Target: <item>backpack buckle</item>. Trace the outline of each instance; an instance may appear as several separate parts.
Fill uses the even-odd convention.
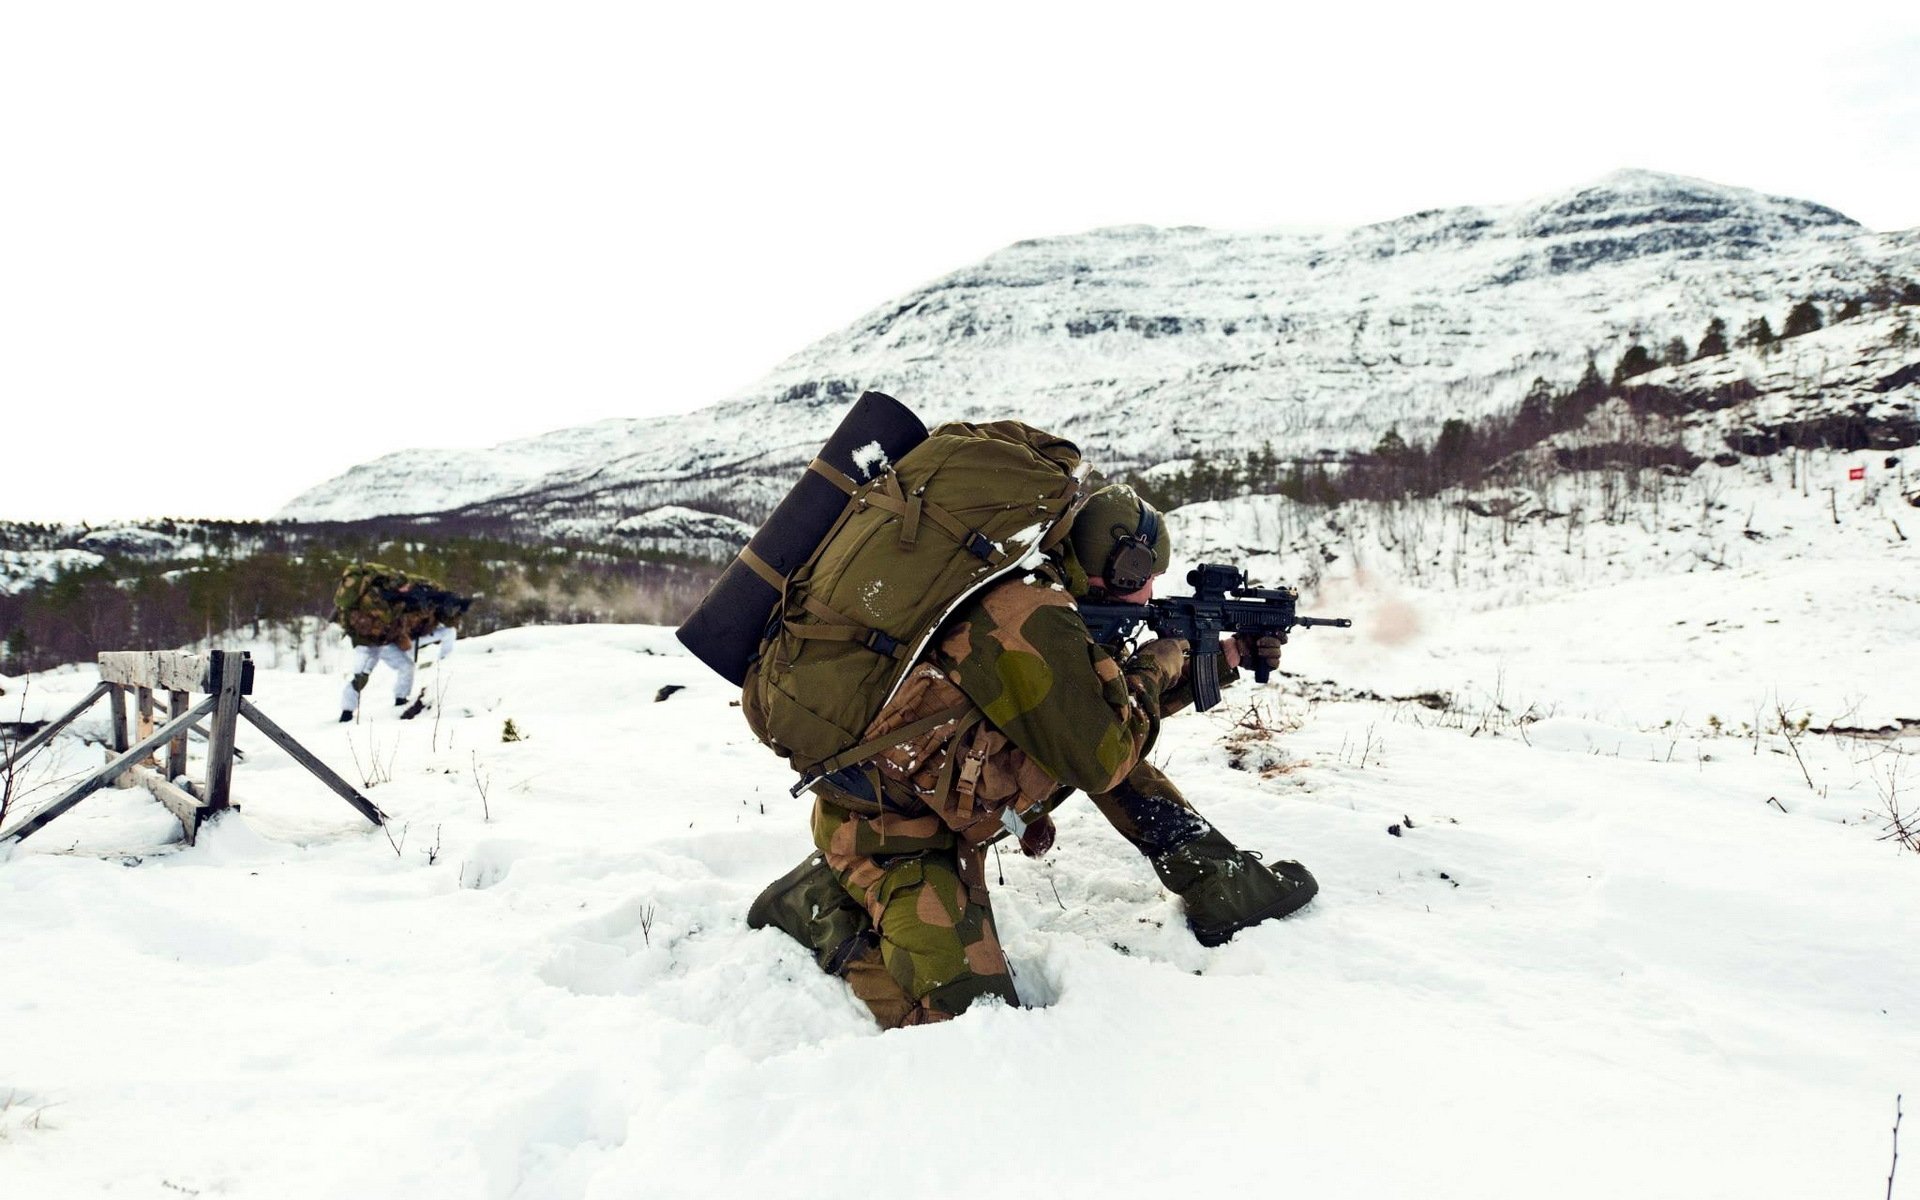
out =
[[[902,643],[881,630],[870,629],[860,643],[868,649],[885,657],[894,657]]]
[[[978,531],[971,531],[965,545],[965,549],[983,561],[991,562],[997,552],[994,544]]]

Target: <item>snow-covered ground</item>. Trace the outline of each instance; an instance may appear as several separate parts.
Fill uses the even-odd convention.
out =
[[[1338,557],[1303,610],[1356,616],[1359,627],[1299,634],[1281,687],[1234,687],[1219,710],[1171,720],[1157,757],[1200,808],[1241,844],[1304,860],[1324,885],[1308,910],[1210,951],[1195,944],[1151,872],[1084,801],[1068,808],[1051,858],[999,860],[995,910],[1029,1010],[980,1010],[946,1025],[879,1035],[860,1006],[781,934],[744,928],[751,896],[808,849],[804,804],[730,704],[737,697],[656,627],[517,629],[474,640],[420,678],[439,707],[402,724],[374,681],[362,723],[336,725],[341,650],[310,673],[262,647],[257,703],[356,782],[395,819],[377,831],[251,731],[234,785],[241,808],[184,849],[166,812],[140,792],[101,792],[0,861],[0,1193],[8,1197],[831,1197],[875,1189],[911,1196],[1293,1194],[1327,1197],[1813,1197],[1885,1194],[1896,1094],[1920,1095],[1920,855],[1883,838],[1886,801],[1920,808],[1919,737],[1819,734],[1920,718],[1920,556],[1908,542],[1827,540],[1718,569],[1643,566],[1624,577],[1438,584]],[[0,718],[50,716],[86,692],[92,671],[1,680]],[[102,754],[75,736],[29,780],[44,789]],[[1920,1195],[1910,1164],[1893,1195]]]

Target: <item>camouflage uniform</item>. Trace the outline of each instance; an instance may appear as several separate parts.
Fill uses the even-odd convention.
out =
[[[393,645],[403,650],[410,650],[413,645],[409,628],[410,614],[401,600],[381,586],[370,586],[339,609],[338,619],[353,646],[360,647]],[[408,586],[403,576],[394,589]]]
[[[1026,852],[1043,854],[1053,839],[1048,812],[1075,789],[1086,791],[1123,836],[1150,855],[1191,840],[1209,828],[1162,773],[1145,761],[1163,716],[1184,704],[1185,643],[1173,640],[1150,642],[1124,664],[1091,640],[1064,584],[1064,576],[1049,568],[998,584],[964,605],[867,731],[869,739],[960,707],[966,714],[882,752],[869,766],[878,804],[824,783],[817,786],[812,831],[827,868],[872,924],[860,943],[841,947],[835,963],[884,1025],[914,1024],[953,1016],[982,995],[1018,1002],[995,931],[984,875],[984,845],[1004,828],[1017,833]]]
[[[415,675],[415,648],[438,644],[440,659],[450,654],[457,636],[451,624],[443,624],[443,612],[433,607],[422,608],[409,604],[405,594],[414,587],[437,588],[430,581],[417,579],[375,562],[349,565],[336,596],[336,617],[355,649],[349,677],[341,692],[341,721],[351,720],[359,708],[360,695],[378,664],[393,670],[395,705],[404,705],[411,693]]]
[[[1120,582],[1122,599],[1168,569],[1172,546],[1163,520],[1129,488],[1117,485],[1095,492],[1048,563],[1030,575],[997,583],[961,606],[856,743],[863,746],[900,732],[902,738],[857,769],[835,772],[815,784],[814,837],[819,851],[761,893],[748,912],[750,928],[778,927],[812,949],[821,968],[844,977],[885,1028],[947,1019],[984,995],[1019,1003],[995,930],[984,878],[983,847],[1004,831],[1015,834],[1024,853],[1044,854],[1054,841],[1049,812],[1075,790],[1086,791],[1109,822],[1146,856],[1164,885],[1181,896],[1189,930],[1202,945],[1219,945],[1253,924],[1288,915],[1313,899],[1318,884],[1303,866],[1241,850],[1195,812],[1173,784],[1146,760],[1164,717],[1191,703],[1184,641],[1164,639],[1147,643],[1125,661],[1093,641],[1071,598],[1089,591],[1097,573],[1103,592]],[[1279,638],[1240,649],[1277,662]],[[1223,685],[1238,674],[1223,668]]]

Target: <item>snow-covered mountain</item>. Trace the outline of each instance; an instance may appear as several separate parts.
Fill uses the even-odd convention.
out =
[[[1779,323],[1794,303],[1898,295],[1920,277],[1920,230],[1877,234],[1822,205],[1667,175],[1624,170],[1577,190],[1515,205],[1436,210],[1342,232],[1311,234],[1124,227],[1019,243],[878,308],[796,354],[746,390],[691,415],[593,424],[475,451],[407,451],[364,464],[297,497],[280,515],[309,520],[468,508],[528,518],[553,531],[601,535],[624,518],[668,502],[715,503],[752,518],[773,503],[861,389],[887,390],[931,420],[1016,416],[1072,435],[1103,464],[1132,467],[1270,442],[1285,457],[1310,457],[1368,445],[1391,425],[1410,438],[1430,434],[1449,415],[1477,416],[1515,404],[1536,376],[1569,385],[1593,353],[1608,364],[1634,341],[1656,350],[1677,336],[1692,346],[1715,315],[1735,331],[1757,316]]]

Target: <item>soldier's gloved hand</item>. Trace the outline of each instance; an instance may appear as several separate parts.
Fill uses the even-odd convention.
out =
[[[1150,664],[1161,677],[1165,686],[1176,684],[1186,675],[1190,646],[1184,638],[1161,638],[1142,644],[1134,655],[1134,662]]]
[[[1269,634],[1256,637],[1249,635],[1235,635],[1222,641],[1229,665],[1255,667],[1268,672],[1279,668],[1284,641],[1276,635]]]
[[[1039,818],[1028,825],[1019,838],[1019,842],[1022,853],[1028,857],[1036,858],[1044,856],[1052,847],[1055,839],[1056,829],[1050,815],[1042,814]]]

